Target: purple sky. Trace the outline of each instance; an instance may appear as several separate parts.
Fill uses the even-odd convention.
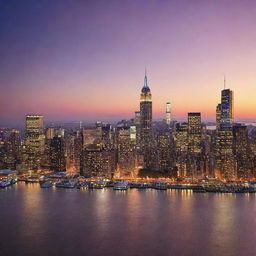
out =
[[[220,91],[223,86],[223,73],[227,78],[227,86],[235,91],[235,115],[237,119],[256,118],[256,103],[255,99],[256,83],[256,1],[219,0],[157,1],[144,0],[88,1],[67,1],[63,0],[35,1],[0,1],[0,76],[1,96],[0,103],[1,123],[6,124],[24,121],[24,116],[28,113],[39,113],[45,115],[46,120],[94,120],[98,119],[109,120],[133,117],[134,111],[139,109],[139,95],[143,82],[145,65],[147,67],[149,83],[153,97],[154,118],[164,117],[165,102],[170,101],[174,118],[185,118],[188,111],[201,111],[204,120],[214,120],[215,108],[220,99]]]

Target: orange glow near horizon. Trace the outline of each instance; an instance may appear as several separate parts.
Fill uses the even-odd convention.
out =
[[[256,39],[256,5],[253,0],[245,4],[235,0],[232,5],[227,1],[206,1],[196,4],[191,1],[152,1],[151,5],[139,0],[136,4],[127,3],[124,8],[118,1],[107,8],[103,8],[100,3],[90,3],[86,1],[78,5],[73,2],[56,9],[55,15],[50,17],[42,15],[41,19],[36,20],[32,14],[21,11],[15,15],[7,14],[2,24],[3,28],[1,43],[3,53],[1,67],[1,122],[8,122],[14,120],[24,121],[24,115],[31,113],[41,113],[48,120],[65,120],[70,121],[104,119],[114,120],[134,117],[134,111],[139,110],[139,97],[144,78],[144,68],[147,68],[148,82],[152,95],[154,119],[165,118],[165,102],[171,102],[171,112],[174,119],[187,119],[187,112],[202,112],[202,120],[215,120],[215,109],[220,100],[220,94],[224,84],[222,78],[226,75],[226,87],[234,91],[234,112],[235,120],[244,119],[256,119],[256,102],[254,98],[255,93]],[[20,24],[26,33],[21,33],[16,24]]]
[[[22,118],[28,113],[40,113],[44,115],[46,119],[51,120],[62,120],[95,119],[105,118],[106,119],[125,119],[134,117],[134,112],[139,110],[139,97],[140,89],[129,93],[120,96],[118,91],[114,94],[109,92],[98,94],[97,97],[91,96],[84,101],[81,95],[69,95],[67,91],[63,93],[61,98],[56,102],[50,96],[47,101],[47,95],[43,95],[37,102],[31,102],[22,108],[20,106],[20,102],[13,103],[8,112],[14,112]],[[173,119],[181,119],[186,120],[188,112],[201,112],[202,116],[202,120],[215,121],[215,112],[216,106],[220,101],[220,90],[214,93],[210,92],[207,95],[207,89],[202,91],[202,93],[196,97],[196,92],[186,92],[181,90],[178,95],[178,92],[169,97],[166,95],[164,96],[158,92],[155,92],[155,86],[151,86],[151,90],[153,95],[153,119],[160,119],[165,118],[165,103],[170,100],[171,104],[171,114]],[[240,91],[239,96],[233,88],[235,94],[234,105],[235,120],[248,119],[252,119],[256,118],[256,103],[253,98],[253,93],[249,91]]]

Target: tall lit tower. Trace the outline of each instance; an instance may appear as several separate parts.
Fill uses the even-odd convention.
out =
[[[217,131],[217,140],[216,144],[217,148],[217,168],[220,172],[223,178],[228,180],[236,178],[235,164],[234,160],[233,147],[233,127],[234,123],[233,108],[233,91],[225,88],[225,79],[224,82],[224,88],[221,92],[221,103],[218,108],[216,119],[218,120],[217,128],[220,128]]]
[[[232,91],[229,89],[223,89],[221,93],[221,121],[220,125],[222,130],[232,129],[234,120],[233,111],[233,91]]]
[[[57,171],[66,171],[66,159],[67,161],[65,154],[65,144],[64,138],[59,135],[57,135],[51,140],[50,145],[50,154],[51,166],[52,170]]]
[[[167,102],[166,105],[166,124],[169,125],[171,121],[171,107],[170,102]]]
[[[144,85],[141,91],[140,98],[140,144],[141,150],[144,156],[144,160],[145,168],[149,168],[150,166],[150,160],[152,140],[152,97],[151,92],[149,86],[148,88],[147,75],[145,71]]]
[[[38,170],[40,167],[40,162],[42,155],[44,151],[45,141],[43,122],[43,116],[39,115],[27,115],[26,118],[26,140],[25,138],[26,151],[28,158],[28,167],[29,169]]]
[[[188,148],[190,153],[194,154],[201,153],[201,141],[202,137],[201,118],[201,113],[197,112],[193,112],[195,113],[188,113]]]
[[[29,147],[32,151],[36,152],[37,151],[43,152],[44,148],[44,138],[45,140],[44,133],[43,120],[43,116],[39,115],[27,115],[26,118],[26,140],[25,142],[27,147]]]

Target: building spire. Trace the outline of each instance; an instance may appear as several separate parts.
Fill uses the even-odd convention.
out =
[[[145,73],[144,84],[144,88],[148,88],[147,77],[147,71],[145,67]]]
[[[224,91],[226,88],[226,77],[224,73]]]

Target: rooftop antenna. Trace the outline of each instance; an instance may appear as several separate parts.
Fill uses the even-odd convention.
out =
[[[144,83],[144,87],[148,87],[147,80],[147,71],[145,66],[145,72]]]
[[[226,88],[226,77],[224,73],[224,91]]]

